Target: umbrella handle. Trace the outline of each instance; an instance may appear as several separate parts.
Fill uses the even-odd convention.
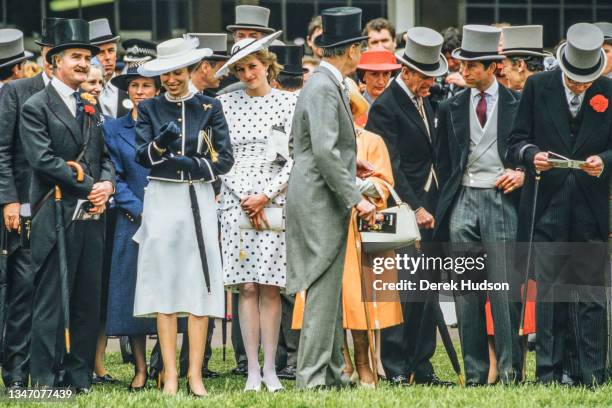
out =
[[[83,169],[81,165],[78,163],[74,161],[67,161],[66,164],[74,170],[76,171],[76,178],[77,182],[83,182],[85,174]]]

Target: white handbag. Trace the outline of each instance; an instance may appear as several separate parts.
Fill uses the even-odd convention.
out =
[[[391,250],[411,245],[420,240],[421,236],[415,214],[411,207],[407,203],[403,202],[392,186],[384,182],[396,203],[396,206],[380,211],[380,213],[391,213],[395,214],[396,223],[394,232],[383,232],[379,231],[361,232],[361,240],[365,253],[373,253]]]
[[[266,230],[270,230],[280,232],[285,231],[284,208],[278,207],[266,207],[262,210],[266,213],[265,214],[268,221],[269,228],[263,228]],[[241,218],[239,225],[239,229],[255,229],[251,223],[249,218],[244,211],[242,211]]]

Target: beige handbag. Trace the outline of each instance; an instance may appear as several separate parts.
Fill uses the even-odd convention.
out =
[[[390,228],[394,231],[379,231],[361,232],[361,240],[365,253],[373,253],[391,250],[411,245],[420,240],[421,236],[415,214],[411,207],[407,203],[403,202],[392,186],[383,181],[396,203],[396,206],[380,211],[380,213],[387,214],[395,214],[395,228]]]

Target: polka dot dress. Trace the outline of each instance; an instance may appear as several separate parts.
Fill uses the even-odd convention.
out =
[[[274,125],[284,128],[286,134],[290,134],[293,114],[297,98],[296,94],[274,89],[264,97],[251,97],[241,90],[219,96],[229,128],[235,161],[232,171],[221,177],[222,183],[220,211],[224,284],[232,286],[250,282],[285,287],[286,279],[286,253],[284,232],[279,232],[268,230],[240,229],[239,224],[244,215],[239,200],[247,195],[263,193],[271,198],[268,207],[284,207],[286,188],[293,161],[289,160],[282,163],[266,160],[266,143]]]

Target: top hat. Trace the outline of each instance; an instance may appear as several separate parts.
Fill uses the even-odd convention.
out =
[[[393,53],[387,50],[378,50],[368,50],[362,53],[357,69],[365,71],[392,71],[400,69],[401,65],[397,63],[397,59]]]
[[[270,10],[264,7],[248,5],[241,5],[235,7],[235,24],[226,26],[227,31],[233,32],[240,29],[259,31],[268,34],[276,31],[268,26],[269,20]]]
[[[269,47],[282,33],[281,30],[260,39],[255,39],[249,38],[243,39],[235,43],[232,47],[230,57],[226,63],[215,73],[215,77],[219,78],[227,74],[229,67],[246,57],[261,50]]]
[[[322,27],[323,33],[314,39],[314,43],[317,47],[326,48],[361,42],[369,37],[362,35],[361,19],[362,13],[361,9],[354,7],[337,7],[328,9],[322,11]]]
[[[612,43],[612,23],[608,22],[597,22],[593,24],[598,27],[602,32],[604,36],[604,42],[607,43]]]
[[[60,20],[65,20],[62,18],[49,17],[42,20],[41,29],[41,37],[39,40],[35,40],[36,44],[42,47],[46,46],[49,47],[53,47],[53,31],[57,22]]]
[[[0,68],[9,66],[20,62],[32,56],[33,54],[27,51],[25,51],[24,46],[23,34],[20,30],[14,29],[0,29]]]
[[[100,48],[90,43],[89,36],[89,25],[85,20],[79,19],[61,19],[55,22],[52,34],[52,43],[55,45],[50,49],[46,55],[46,59],[48,63],[52,63],[53,56],[58,53],[67,49],[71,49],[73,48],[90,50],[94,56],[100,52]]]
[[[452,57],[459,60],[472,61],[495,60],[503,60],[505,56],[499,54],[498,49],[499,42],[502,30],[495,27],[483,25],[465,25],[463,28],[463,36],[460,48],[453,50]]]
[[[146,62],[138,68],[138,73],[144,76],[150,77],[159,75],[179,69],[187,67],[200,61],[204,58],[212,55],[212,50],[208,48],[198,48],[199,42],[197,38],[188,37],[190,38],[177,38],[165,41],[157,45],[157,58]]]
[[[94,45],[99,45],[117,41],[120,37],[112,33],[109,22],[107,18],[101,18],[89,22],[90,38],[90,42]]]
[[[288,75],[299,76],[303,75],[306,71],[302,66],[302,60],[304,53],[304,48],[300,45],[273,45],[268,48],[272,52],[277,56],[277,62],[283,66],[281,73]]]
[[[193,37],[199,39],[199,44],[198,48],[210,48],[214,53],[209,57],[206,58],[209,60],[225,60],[229,59],[229,55],[227,53],[227,34],[223,33],[188,33],[183,35],[186,39],[188,37]]]
[[[513,26],[503,28],[503,49],[501,54],[508,57],[517,56],[529,56],[544,57],[551,56],[552,54],[543,50],[543,26],[539,25],[528,25],[524,26]]]
[[[428,77],[436,77],[445,74],[448,70],[448,63],[441,51],[444,40],[441,34],[429,28],[423,27],[414,27],[406,31],[407,39],[403,55],[397,57],[402,63]]]
[[[606,67],[606,58],[605,51],[601,48],[604,41],[604,37],[602,32],[597,26],[587,23],[578,23],[571,26],[567,32],[567,41],[558,47],[557,54],[557,58],[560,69],[571,79],[577,82],[583,83],[592,82],[600,76]]]
[[[156,54],[156,44],[152,42],[144,40],[136,39],[127,39],[120,44],[126,52],[123,58],[124,62],[128,63],[140,61],[147,61],[155,58]]]

